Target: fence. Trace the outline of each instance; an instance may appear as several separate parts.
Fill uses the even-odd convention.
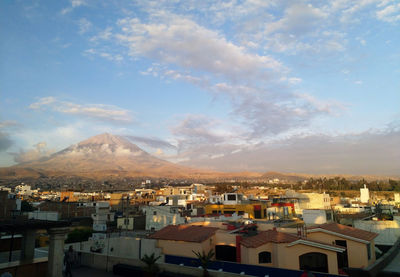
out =
[[[284,276],[291,277],[300,277],[303,271],[295,270],[284,269],[280,268],[251,265],[220,261],[212,261],[208,268],[214,270],[221,270],[225,272],[228,272],[240,274],[242,273],[248,275],[264,277],[266,276],[273,277],[277,276],[278,277]],[[165,263],[177,264],[192,267],[196,267],[200,266],[198,259],[178,256],[169,255],[165,255]],[[321,273],[313,272],[316,277],[339,277],[339,275],[335,275],[326,273]]]

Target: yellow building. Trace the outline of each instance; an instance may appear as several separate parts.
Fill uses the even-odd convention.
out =
[[[211,204],[205,205],[205,214],[231,214],[235,213],[239,215],[243,215],[247,214],[248,218],[255,219],[262,219],[267,218],[267,204],[260,202],[253,202],[255,203],[249,202],[251,203],[240,203],[231,205],[223,204]]]
[[[78,197],[76,196],[74,191],[62,191],[60,197],[60,201],[65,202],[76,202],[78,201]]]

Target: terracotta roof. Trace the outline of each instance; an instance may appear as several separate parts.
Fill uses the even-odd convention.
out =
[[[316,240],[312,240],[305,238],[303,238],[299,237],[297,241],[298,243],[312,246],[322,248],[328,247],[330,248],[343,249],[343,251],[346,249],[346,247],[340,246],[335,244],[331,244],[323,242]],[[293,245],[297,244],[296,241],[288,245],[289,247]],[[332,250],[334,251],[339,252],[343,252],[341,250],[338,251],[334,249]]]
[[[371,232],[351,227],[348,226],[335,223],[329,223],[325,224],[309,228],[308,231],[310,231],[318,229],[326,230],[327,231],[332,232],[362,240],[369,241],[373,240],[374,238],[378,236],[378,234],[376,233]]]
[[[299,238],[293,235],[281,232],[279,232],[275,230],[266,230],[268,231],[263,231],[258,234],[254,236],[244,238],[241,242],[242,245],[248,248],[256,248],[262,245],[270,242],[277,243],[289,243],[298,240]]]
[[[150,236],[148,237],[152,239],[171,240],[179,241],[194,242],[202,242],[210,237],[215,234],[218,228],[210,227],[197,226],[187,225],[169,225],[158,231]]]

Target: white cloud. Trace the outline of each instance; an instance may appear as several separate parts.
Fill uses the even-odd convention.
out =
[[[18,153],[11,153],[14,157],[14,161],[18,163],[21,163],[28,162],[36,160],[50,156],[51,154],[55,152],[53,149],[47,149],[47,143],[45,142],[40,142],[36,144],[35,144],[33,149],[26,150],[26,151],[21,149]]]
[[[84,116],[90,118],[102,121],[109,121],[123,123],[128,123],[132,122],[132,118],[129,111],[124,109],[119,108],[111,105],[97,104],[89,104],[83,105],[65,101],[61,101],[53,97],[45,97],[40,99],[36,102],[31,104],[29,107],[36,110],[45,110],[50,109],[57,112],[74,115],[80,116]]]
[[[378,19],[383,21],[390,22],[395,22],[400,20],[400,3],[396,3],[398,4],[389,5],[382,9],[376,12],[376,15]]]
[[[19,126],[19,123],[17,121],[11,120],[7,120],[5,121],[0,121],[0,129],[10,128],[14,127]]]
[[[124,57],[120,54],[116,54],[104,51],[97,50],[93,48],[92,48],[85,50],[83,53],[84,56],[98,56],[100,57],[116,63],[120,63],[124,61]]]
[[[295,3],[288,7],[285,11],[283,18],[277,21],[267,24],[266,29],[266,34],[269,34],[277,32],[283,32],[288,33],[293,35],[300,36],[306,33],[311,32],[318,26],[321,20],[325,19],[328,15],[322,10],[318,8],[314,7],[311,4]]]
[[[70,6],[65,8],[61,10],[61,14],[64,15],[71,12],[76,8],[82,6],[87,5],[87,2],[83,0],[70,0]]]
[[[269,56],[263,56],[247,53],[244,48],[238,46],[226,40],[223,36],[216,32],[205,28],[188,19],[172,16],[167,22],[150,24],[142,23],[138,18],[120,20],[119,23],[124,33],[116,35],[120,42],[125,44],[129,47],[131,55],[135,57],[142,56],[170,65],[177,66],[181,68],[205,72],[234,81],[240,80],[244,76],[251,79],[264,79],[269,80],[273,72],[281,72],[285,69],[280,62]]]
[[[90,38],[89,41],[94,42],[96,42],[100,40],[108,40],[112,37],[113,33],[112,34],[112,29],[111,27],[107,27],[107,28],[97,34],[97,35]]]
[[[92,27],[92,23],[88,20],[85,18],[81,18],[78,22],[79,29],[78,33],[81,34],[83,34],[89,31]]]

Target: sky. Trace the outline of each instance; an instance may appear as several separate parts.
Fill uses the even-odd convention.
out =
[[[225,171],[273,171],[330,174],[359,174],[400,176],[400,4],[399,0],[319,1],[252,0],[202,1],[189,0],[109,1],[86,0],[54,1],[7,0],[0,3],[0,166],[8,166],[46,156],[87,138],[105,132],[125,136],[148,152],[160,158],[195,167]]]

